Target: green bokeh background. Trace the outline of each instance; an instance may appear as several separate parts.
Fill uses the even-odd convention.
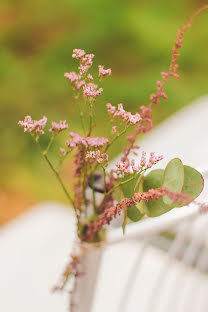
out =
[[[177,29],[183,25],[194,11],[207,1],[177,0],[173,1],[161,0],[90,0],[86,1],[82,0],[2,0],[0,4],[0,135],[1,142],[0,149],[0,188],[26,194],[36,200],[65,200],[64,196],[55,179],[40,156],[36,147],[32,143],[30,137],[23,134],[22,130],[17,125],[18,120],[22,120],[25,115],[31,114],[34,119],[39,119],[44,115],[53,120],[65,119],[69,122],[70,130],[79,131],[80,127],[77,109],[73,102],[71,89],[63,76],[64,72],[76,69],[76,63],[71,57],[73,48],[81,48],[96,55],[95,60],[96,65],[101,64],[112,68],[113,75],[103,83],[104,92],[99,98],[96,105],[97,123],[96,131],[98,135],[102,135],[102,131],[106,128],[105,105],[107,101],[113,104],[124,103],[125,107],[134,112],[143,104],[148,104],[149,94],[155,91],[155,83],[160,77],[160,71],[168,69],[173,43],[176,38]],[[171,80],[167,87],[168,101],[164,101],[154,110],[154,119],[156,124],[200,96],[207,94],[208,90],[207,78],[208,62],[208,12],[203,12],[194,22],[193,27],[186,33],[180,61],[181,80]],[[71,185],[71,163],[64,167],[63,173],[67,184]],[[120,144],[113,149],[113,156],[120,152]],[[58,149],[59,141],[53,146],[54,150]],[[41,142],[46,143],[47,137]],[[59,140],[64,139],[62,135]]]

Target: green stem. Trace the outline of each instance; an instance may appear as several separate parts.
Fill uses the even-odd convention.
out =
[[[43,155],[48,164],[54,173],[58,180],[63,190],[69,201],[73,206],[74,208],[74,203],[71,197],[66,189],[66,187],[65,187],[61,178],[59,174],[54,167],[51,162],[48,158],[47,154],[44,151]],[[76,208],[75,211],[76,213]]]
[[[106,193],[106,171],[104,167],[102,166],[103,171],[104,175],[104,196]]]
[[[94,183],[94,174],[92,174],[91,177],[92,193],[93,193],[93,208],[95,214],[96,212],[96,202],[95,198]]]
[[[135,174],[134,176],[125,181],[123,181],[114,186],[112,189],[107,192],[105,196],[107,196],[113,192],[114,190],[122,185],[123,185],[135,179]]]
[[[107,145],[104,152],[108,152],[106,151],[111,147],[113,143],[115,143],[118,138],[120,138],[124,133],[125,135],[125,131],[126,132],[128,128],[125,128],[119,135],[115,136],[113,140],[111,141],[109,145]]]
[[[47,147],[45,151],[46,155],[47,154],[53,142],[55,137],[53,133],[52,135],[49,142]]]
[[[84,214],[85,212],[85,217],[87,217],[87,207],[86,192],[86,173],[84,173],[83,180],[83,189],[84,201],[85,207]]]
[[[78,98],[77,103],[78,101],[78,106],[80,117],[81,122],[83,131],[85,135],[85,129],[83,117],[83,112],[81,110],[81,106]]]

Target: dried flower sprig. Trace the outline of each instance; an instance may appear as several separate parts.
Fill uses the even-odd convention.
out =
[[[111,75],[111,68],[105,69],[103,65],[99,65],[99,69],[97,77],[99,84],[95,83],[94,77],[88,72],[93,64],[94,54],[87,54],[84,50],[78,49],[73,50],[72,58],[78,60],[78,72],[65,73],[64,76],[70,83],[74,92],[74,96],[79,112],[83,130],[83,134],[71,131],[69,133],[70,138],[65,142],[66,148],[59,147],[60,167],[68,155],[74,150],[74,172],[73,197],[66,187],[60,174],[60,170],[55,167],[49,157],[50,148],[57,134],[69,128],[65,120],[58,123],[53,121],[49,130],[51,137],[45,149],[41,148],[39,137],[44,135],[47,120],[45,116],[38,121],[32,120],[31,116],[26,116],[24,120],[18,123],[25,131],[30,134],[39,147],[44,158],[55,175],[75,212],[77,221],[77,233],[81,244],[103,242],[106,225],[110,224],[111,220],[122,213],[124,217],[123,231],[128,221],[138,222],[145,216],[154,217],[162,214],[177,206],[182,206],[188,204],[198,196],[203,188],[203,178],[197,170],[185,165],[177,158],[171,160],[164,169],[149,170],[164,157],[151,152],[148,158],[145,151],[142,151],[138,162],[139,147],[136,143],[138,135],[150,131],[153,127],[152,108],[160,103],[161,99],[167,100],[167,96],[164,90],[165,86],[171,77],[179,79],[178,68],[178,61],[179,51],[182,45],[184,33],[190,26],[195,16],[208,7],[207,5],[197,11],[183,28],[179,30],[177,39],[174,44],[169,70],[161,73],[162,79],[156,82],[157,90],[150,97],[150,102],[148,106],[141,105],[138,112],[134,114],[125,110],[122,103],[117,108],[109,103],[106,104],[108,113],[112,121],[119,120],[121,124],[121,129],[114,125],[108,130],[111,135],[102,137],[92,136],[95,126],[93,122],[94,114],[94,104],[103,90],[100,84],[104,78]],[[112,170],[108,168],[110,157],[109,150],[122,135],[126,135],[127,146],[123,149],[123,153],[120,161],[116,163]],[[70,274],[77,278],[79,272],[77,268],[79,259],[74,253],[64,275],[63,287]],[[83,109],[81,99],[89,106],[89,121],[88,128],[83,118]],[[102,194],[102,198],[98,200],[97,193]],[[201,206],[201,210],[208,209]],[[130,154],[136,158],[130,158]],[[90,190],[92,195],[88,196]],[[131,129],[132,133],[127,132]]]

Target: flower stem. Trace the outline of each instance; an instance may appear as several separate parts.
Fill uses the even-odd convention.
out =
[[[43,155],[48,164],[54,173],[58,180],[63,190],[69,201],[73,206],[74,208],[74,203],[71,197],[66,189],[66,188],[59,174],[54,167],[48,157],[46,153],[47,152],[43,152]],[[75,211],[76,213],[76,208]]]
[[[104,194],[106,194],[106,171],[104,167],[102,166],[103,171],[104,175]]]
[[[95,197],[94,182],[94,174],[92,174],[91,177],[92,190],[93,196],[93,208],[95,214],[96,212],[96,202]]]
[[[78,106],[80,117],[81,122],[83,131],[85,135],[85,129],[83,117],[83,112],[81,110],[81,106],[78,98],[77,103],[78,101]]]
[[[47,154],[53,142],[55,137],[53,133],[53,135],[51,137],[47,147],[45,150],[46,155]]]

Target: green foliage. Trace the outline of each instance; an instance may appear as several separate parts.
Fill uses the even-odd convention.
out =
[[[127,208],[127,215],[130,220],[134,222],[136,222],[140,220],[140,219],[145,215],[141,213],[138,208],[134,205],[131,205],[133,206]]]
[[[181,160],[177,158],[175,158],[171,160],[167,165],[164,172],[163,182],[163,186],[172,191],[176,191],[180,192],[182,190],[184,183],[184,169],[183,164]],[[164,196],[164,198],[163,199],[165,204],[169,205],[173,203],[173,202],[168,196]]]
[[[124,218],[123,231],[125,231],[125,228],[127,216],[131,221],[135,222],[138,221],[142,218],[143,214],[140,211],[137,206],[133,205],[132,206],[127,208],[127,213],[125,217]],[[124,184],[121,186],[124,197],[130,198],[131,197],[132,197],[135,191],[135,188],[138,181],[139,178],[140,180],[140,176],[141,175],[137,174],[134,179],[125,184]],[[131,174],[128,174],[130,175],[126,175],[123,179],[122,177],[122,182],[124,182],[130,179],[135,175]]]
[[[145,213],[150,217],[155,217],[167,212],[172,209],[172,207],[164,203],[163,198],[158,199],[160,200],[150,200],[150,201],[146,203],[143,200],[141,204],[143,205]],[[160,169],[155,169],[157,170],[153,170],[146,176],[145,176],[143,184],[143,189],[146,193],[149,189],[155,189],[160,187],[163,185],[164,175],[164,170]]]
[[[147,176],[145,176],[142,182],[143,184],[143,190],[146,191],[153,188],[155,189],[164,186],[173,191],[180,191],[186,194],[188,194],[194,199],[199,196],[203,188],[204,184],[203,178],[201,174],[195,169],[191,167],[182,164],[181,159],[175,158],[168,163],[165,170],[159,169],[154,170],[150,172]],[[155,217],[167,212],[173,208],[184,206],[172,202],[171,200],[167,201],[167,195],[157,200],[151,200],[146,203],[142,201],[145,213],[150,217]]]
[[[202,175],[195,169],[189,166],[184,165],[185,178],[184,183],[182,190],[182,192],[190,195],[194,199],[198,197],[202,190],[204,186],[204,181]]]

